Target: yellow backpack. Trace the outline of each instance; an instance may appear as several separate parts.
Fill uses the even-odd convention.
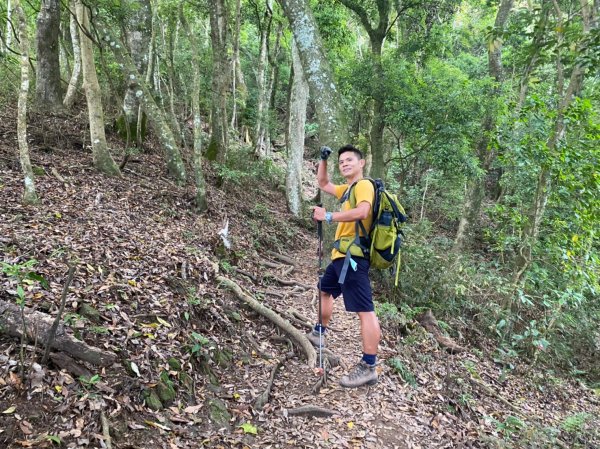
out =
[[[373,207],[373,223],[367,232],[360,220],[356,221],[356,236],[336,241],[334,245],[339,251],[346,254],[346,259],[341,273],[339,282],[343,284],[352,255],[369,258],[371,267],[379,269],[386,269],[396,264],[395,284],[397,287],[400,264],[400,249],[404,235],[401,229],[407,220],[407,215],[396,195],[386,190],[383,181],[379,179],[364,178],[373,183],[375,195]],[[356,207],[356,201],[354,193],[355,182],[349,187],[340,200],[342,202],[349,201],[352,208]],[[364,237],[360,236],[359,228],[363,233]]]

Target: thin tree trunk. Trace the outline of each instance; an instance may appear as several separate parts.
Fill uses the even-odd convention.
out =
[[[528,212],[528,217],[515,262],[513,281],[517,286],[522,284],[524,274],[531,264],[533,248],[536,244],[547,203],[552,191],[550,166],[545,165],[540,168],[535,194]],[[555,153],[558,143],[565,137],[566,129],[565,114],[575,98],[583,89],[586,67],[581,63],[577,63],[572,69],[568,87],[559,102],[553,129],[546,143],[547,150],[552,157]],[[587,0],[581,0],[582,19],[584,34],[584,42],[587,35],[598,28],[598,22],[589,15],[590,11],[586,9]],[[557,90],[561,93],[563,81],[559,78],[562,71],[562,64],[559,53],[557,59],[559,76],[557,80]],[[562,14],[557,2],[554,2],[558,18],[562,22]],[[584,52],[592,49],[585,47],[577,50]],[[580,62],[582,57],[575,60]]]
[[[208,204],[206,194],[206,184],[202,164],[202,124],[200,108],[201,74],[200,45],[199,40],[189,25],[180,9],[180,18],[185,29],[192,48],[196,50],[192,52],[192,61],[194,72],[194,76],[192,96],[193,130],[194,134],[193,145],[193,151],[194,173],[196,189],[195,201],[196,211],[200,213],[208,210]]]
[[[340,96],[335,84],[332,70],[326,57],[316,23],[306,0],[280,0],[281,5],[288,20],[295,39],[312,100],[315,106],[319,123],[319,137],[321,144],[337,149],[350,141],[346,123],[346,116]],[[327,195],[323,200],[323,204],[326,210],[332,211],[338,208],[337,200],[333,196]],[[326,245],[331,245],[333,241],[335,226],[324,226],[324,239]],[[334,169],[337,163],[328,163],[328,171],[330,179],[334,179]]]
[[[37,48],[36,98],[37,104],[40,109],[50,111],[58,111],[62,109],[62,101],[63,97],[62,93],[60,73],[59,43],[60,23],[60,0],[42,0],[39,13],[37,19],[37,36],[36,40]]]
[[[454,250],[459,251],[465,246],[471,231],[478,221],[485,192],[485,178],[496,156],[495,151],[490,147],[493,131],[496,126],[496,117],[494,111],[487,111],[482,121],[482,128],[481,137],[478,141],[476,151],[480,167],[484,174],[469,182],[461,216],[454,244]],[[495,84],[490,93],[490,98],[495,98],[499,96],[502,80],[501,41],[500,36],[504,29],[513,5],[513,0],[502,0],[496,16],[494,29],[498,36],[488,43],[488,73],[495,80]]]
[[[20,44],[21,59],[20,63],[21,71],[21,83],[18,100],[17,131],[20,163],[24,177],[24,192],[22,200],[26,204],[34,204],[38,202],[38,198],[36,192],[34,175],[30,161],[28,144],[27,139],[27,109],[29,85],[29,42],[26,19],[19,0],[13,0],[14,14],[18,21],[18,32]]]
[[[149,0],[126,0],[125,6],[129,12],[125,34],[125,37],[130,54],[139,73],[145,75],[149,61],[149,44],[152,33],[152,8]],[[136,94],[135,88],[127,80],[127,85],[122,106],[125,130],[127,135],[135,139],[136,146],[141,147],[144,134],[142,130],[145,128],[145,116],[139,117],[141,103]]]
[[[290,89],[288,125],[287,126],[287,138],[288,158],[286,182],[286,189],[288,208],[296,217],[301,216],[303,211],[302,190],[302,168],[304,149],[306,111],[308,102],[309,89],[305,79],[300,59],[295,41],[292,38],[292,56],[293,76]]]
[[[381,60],[383,44],[388,31],[390,13],[392,4],[389,0],[377,0],[378,22],[375,27],[371,23],[368,13],[363,4],[350,0],[340,0],[344,5],[356,13],[369,36],[371,44],[371,55],[373,59],[374,69],[373,92],[373,119],[371,124],[370,133],[371,154],[370,175],[377,178],[384,178],[386,173],[384,141],[385,119],[385,76]]]
[[[261,158],[265,158],[267,151],[267,143],[265,142],[268,107],[267,77],[268,57],[268,41],[270,37],[270,33],[272,20],[272,4],[271,0],[266,0],[266,6],[263,19],[258,18],[258,24],[260,32],[260,47],[257,74],[257,88],[258,94],[255,133],[255,155]]]
[[[70,109],[73,105],[75,98],[81,74],[81,52],[78,27],[76,17],[71,13],[69,14],[70,22],[70,32],[73,51],[73,68],[66,93],[63,101],[63,105],[66,109]],[[73,1],[71,1],[70,6],[71,11],[75,12],[75,5]]]
[[[7,0],[6,24],[5,33],[3,39],[3,43],[7,53],[12,44],[12,40],[13,32],[11,25],[12,17],[12,13],[11,0]]]
[[[211,137],[206,154],[207,159],[224,163],[227,157],[228,143],[227,93],[227,89],[229,85],[228,79],[230,72],[227,61],[227,12],[225,0],[215,0],[208,3],[209,7],[211,30],[211,40],[213,55],[212,94],[212,106]]]
[[[238,106],[240,115],[242,113],[246,106],[248,91],[241,68],[240,53],[240,41],[241,19],[241,0],[236,0],[236,10],[235,15],[236,19],[235,32],[233,42],[232,92],[233,94],[233,108],[231,122],[231,128],[235,129],[239,126],[238,113]]]
[[[93,159],[94,166],[104,174],[120,176],[120,172],[119,168],[114,161],[107,147],[105,135],[103,110],[101,100],[101,92],[95,68],[92,42],[87,34],[90,29],[89,19],[87,8],[83,4],[81,0],[75,0],[76,4],[76,12],[78,21],[81,27],[80,32],[80,39],[84,89],[86,94]]]

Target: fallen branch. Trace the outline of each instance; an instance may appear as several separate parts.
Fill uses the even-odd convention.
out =
[[[303,406],[292,409],[284,409],[284,416],[302,416],[325,417],[333,416],[336,412],[333,410],[322,407],[317,406],[307,405],[308,406]]]
[[[444,335],[438,323],[431,310],[429,310],[418,317],[417,316],[417,321],[429,332],[433,335],[434,339],[444,348],[449,352],[453,354],[457,353],[464,352],[466,349],[456,343],[450,338]]]
[[[49,333],[53,323],[52,318],[48,315],[25,307],[24,312],[27,318],[27,323],[24,334],[20,316],[21,312],[19,306],[0,299],[0,331],[4,334],[14,337],[21,337],[23,334],[29,341],[34,341],[38,339],[45,345],[49,340]],[[100,366],[106,366],[110,365],[116,361],[117,357],[114,353],[97,348],[78,340],[66,332],[66,328],[61,324],[58,328],[54,339],[50,345],[51,348],[68,354],[75,358]]]
[[[64,184],[67,184],[66,180],[60,175],[55,167],[52,167],[51,170],[51,174],[58,180]]]
[[[316,365],[317,357],[316,352],[312,345],[305,335],[297,329],[287,320],[286,320],[273,310],[262,304],[255,299],[248,293],[243,290],[238,284],[223,276],[217,276],[217,280],[235,293],[239,299],[249,306],[255,311],[275,324],[290,336],[302,349],[306,356],[309,367],[314,368]]]
[[[279,369],[283,364],[283,360],[278,360],[276,364],[272,369],[268,383],[264,391],[257,397],[255,401],[254,406],[257,410],[262,410],[268,401],[269,397],[276,374]]]

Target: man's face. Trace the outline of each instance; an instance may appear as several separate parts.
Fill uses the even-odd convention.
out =
[[[351,151],[348,151],[341,154],[338,161],[340,173],[346,178],[352,178],[359,174],[362,170],[365,164],[364,159],[360,159],[358,155]]]

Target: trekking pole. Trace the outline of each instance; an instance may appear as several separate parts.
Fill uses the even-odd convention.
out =
[[[322,271],[323,241],[323,236],[322,221],[317,221],[318,247],[319,268],[318,271],[318,314],[319,336],[319,368],[323,370],[322,354],[323,338],[322,314],[321,285],[323,275]],[[322,207],[322,204],[318,203],[318,207]],[[324,372],[321,373],[324,375]]]

